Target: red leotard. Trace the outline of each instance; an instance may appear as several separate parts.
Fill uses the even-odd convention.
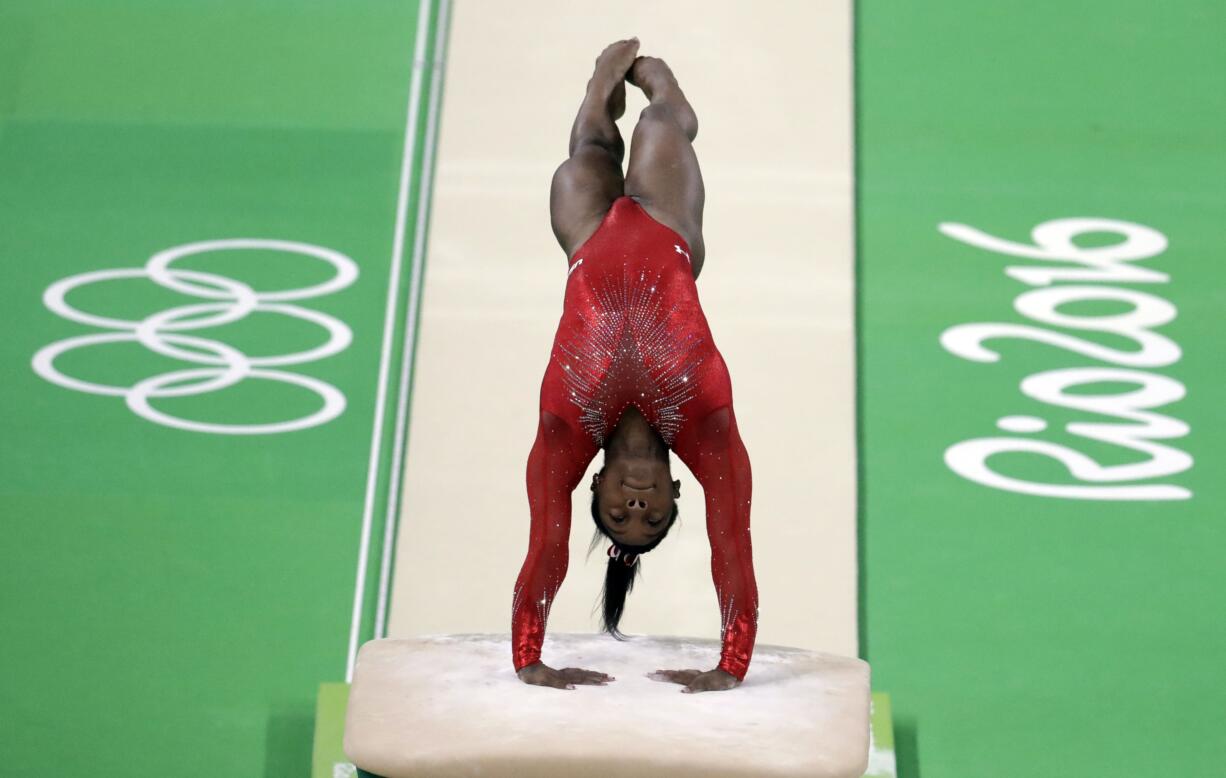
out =
[[[618,198],[593,236],[577,251],[568,276],[561,319],[541,388],[539,429],[526,467],[531,520],[529,548],[514,590],[512,646],[516,670],[539,661],[549,609],[567,571],[572,492],[626,407],[634,405],[697,478],[705,494],[708,534],[712,551],[712,573],[721,614],[722,651],[718,667],[743,680],[749,664],[757,631],[758,599],[752,563],[750,532],[751,473],[749,460],[736,426],[728,370],[714,343],[699,302],[689,259],[689,246],[677,233],[652,219],[632,198]]]

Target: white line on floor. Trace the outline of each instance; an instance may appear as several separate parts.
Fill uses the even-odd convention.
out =
[[[407,429],[408,402],[414,358],[418,306],[420,299],[435,150],[437,146],[439,108],[441,101],[441,83],[446,57],[449,0],[441,0],[435,33],[436,49],[433,66],[425,145],[422,166],[422,178],[419,190],[409,302],[403,345],[402,369],[398,391],[391,478],[385,523],[385,537],[383,546],[374,638],[385,637],[390,586],[398,515],[399,492],[402,478],[404,445]]]
[[[389,367],[392,347],[401,269],[412,165],[415,154],[423,71],[428,64],[420,58],[426,42],[432,0],[420,0],[410,92],[405,131],[387,301],[381,350],[372,438],[363,513],[346,671],[346,681],[351,681],[357,653],[369,553],[375,494],[377,485]]]

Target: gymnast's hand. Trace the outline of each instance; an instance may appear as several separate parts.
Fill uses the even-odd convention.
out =
[[[540,662],[520,668],[517,674],[520,679],[529,684],[562,689],[575,689],[575,684],[594,685],[604,685],[616,679],[604,673],[576,668],[554,669]]]
[[[686,688],[680,689],[684,693],[693,693],[709,691],[718,691],[731,689],[739,685],[740,681],[734,676],[721,669],[718,668],[704,672],[695,669],[677,670],[658,670],[646,676],[653,680],[682,684]]]

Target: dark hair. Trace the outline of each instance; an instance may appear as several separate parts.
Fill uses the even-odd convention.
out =
[[[589,547],[589,554],[598,544],[602,535],[610,539],[620,552],[619,558],[609,557],[606,568],[605,580],[601,596],[602,618],[602,629],[620,641],[624,637],[618,628],[627,595],[632,589],[642,564],[641,555],[653,550],[662,542],[677,519],[679,512],[676,501],[663,531],[647,545],[631,545],[620,542],[611,535],[600,517],[597,494],[593,491],[590,513],[597,528]],[[639,556],[632,565],[626,565],[621,557],[627,554]]]

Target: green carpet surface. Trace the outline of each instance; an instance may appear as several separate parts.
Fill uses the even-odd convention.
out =
[[[6,300],[0,356],[5,388],[0,414],[1,589],[0,774],[131,776],[304,775],[309,771],[314,697],[320,681],[344,678],[359,552],[418,16],[417,3],[90,2],[0,2],[0,273]],[[263,359],[314,349],[329,341],[324,321],[340,322],[353,341],[329,357],[255,367],[300,376],[343,395],[345,407],[334,419],[301,430],[260,434],[222,434],[180,428],[134,414],[122,393],[155,376],[186,370],[200,371],[159,385],[147,403],[166,417],[224,426],[272,424],[312,416],[324,403],[312,387],[259,373],[206,391],[173,391],[216,379],[226,359]],[[183,244],[236,238],[293,241],[340,253],[359,271],[348,285],[322,294],[290,293],[325,283],[337,272],[318,257],[264,248],[214,250],[174,261],[175,290],[141,271],[154,254]],[[73,310],[132,323],[180,306],[200,306],[163,321],[156,349],[136,340],[133,331],[65,318],[43,305],[44,291],[60,280],[98,270],[129,272],[85,279],[63,297]],[[63,351],[53,362],[62,375],[121,390],[108,396],[52,383],[32,369],[35,355],[57,341],[108,332],[118,336]],[[261,308],[236,310],[233,301],[240,284],[268,297]],[[361,618],[363,636],[370,636],[374,587],[369,584]],[[407,133],[420,159],[425,112]],[[375,503],[381,520],[387,457],[383,456]],[[407,273],[402,272],[395,294],[402,320]],[[388,373],[398,375],[400,343],[394,343]],[[410,214],[420,178],[414,171]]]
[[[859,3],[857,20],[859,287],[862,477],[862,652],[873,666],[874,686],[892,693],[901,778],[1220,775],[1226,760],[1221,711],[1226,705],[1226,630],[1218,612],[1226,581],[1223,499],[1220,317],[1226,297],[1219,230],[1226,221],[1226,48],[1219,43],[1226,7],[1217,2]],[[1006,275],[1007,267],[1094,271],[1090,260],[1013,256],[941,233],[939,224],[958,223],[1011,243],[1032,245],[1035,226],[1072,217],[1127,221],[1160,232],[1170,245],[1154,255],[1098,269],[1099,276]],[[1158,486],[1185,493],[1185,499],[1101,499],[1103,492],[1047,496],[1015,490],[1020,481],[1040,488]],[[958,449],[1008,482],[958,475],[944,460],[955,443],[1007,438],[993,457]],[[976,362],[941,345],[943,332],[995,336],[980,341],[1000,359]],[[1097,228],[1071,238],[1081,250],[1121,243],[1122,234]],[[1025,325],[1082,342],[1077,348],[1017,329],[966,330],[970,324]],[[1035,441],[1086,457],[1075,472],[1051,452]],[[1149,280],[1125,279],[1124,264],[1147,271]],[[1151,427],[1176,436],[1147,440],[1137,429]]]

